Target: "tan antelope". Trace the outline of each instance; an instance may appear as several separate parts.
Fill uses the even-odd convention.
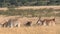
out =
[[[45,19],[41,20],[41,18],[39,18],[36,24],[41,25],[55,25],[55,18],[49,19]]]
[[[44,20],[47,26],[48,25],[55,25],[55,18],[51,18],[53,19],[44,19]]]
[[[43,25],[44,24],[44,20],[41,20],[41,17],[40,17],[37,22],[36,24],[39,25]]]
[[[14,19],[10,19],[1,26],[6,27],[20,27],[20,23],[18,22],[16,22],[18,21]]]
[[[33,21],[28,21],[23,25],[27,26],[31,26],[32,22]]]

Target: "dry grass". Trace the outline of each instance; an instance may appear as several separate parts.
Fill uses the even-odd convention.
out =
[[[31,27],[20,27],[20,28],[0,28],[0,34],[60,34],[60,26],[31,26]],[[60,9],[60,6],[55,6],[55,7],[52,6],[51,7],[48,6],[45,6],[46,7],[40,6],[40,7],[36,7],[36,9],[45,8],[47,7],[47,8],[50,8],[53,7],[54,9]],[[3,19],[4,17],[0,17],[0,23],[4,22],[4,19]],[[28,9],[29,7],[26,7],[24,8],[24,7],[21,7],[21,9]],[[4,10],[4,8],[2,9],[0,8],[0,10]],[[32,7],[32,9],[34,9],[34,7]],[[7,10],[6,7],[5,10]],[[58,18],[59,20],[60,18]],[[30,18],[29,20],[31,20]],[[18,9],[19,9],[20,7]],[[31,7],[30,7],[31,8]],[[8,18],[7,19],[8,19]],[[22,20],[21,20],[22,21]],[[33,21],[33,20],[32,21]],[[57,20],[58,21],[58,20]]]
[[[5,11],[9,9],[5,7],[4,8],[0,8],[0,10],[4,10]]]
[[[42,26],[33,26],[35,27],[31,26],[33,27],[26,27],[14,28],[0,28],[0,34],[56,34],[56,30],[55,27]]]
[[[15,9],[34,9],[32,10],[42,9],[46,8],[47,9],[51,8],[56,9],[60,9],[60,6],[21,6],[23,7],[18,7]]]
[[[58,26],[36,26],[26,27],[22,27],[22,26],[18,28],[0,28],[0,34],[60,34],[60,27]],[[36,19],[34,18],[29,18],[29,20],[33,21],[36,21],[37,17]],[[24,21],[27,19],[28,20],[27,18],[21,18],[18,20],[20,21],[20,19],[21,19],[21,23],[24,19]],[[57,23],[59,18],[60,21],[60,18],[57,17],[56,19]],[[5,18],[1,16],[0,18],[2,19]],[[13,16],[8,16],[11,18],[13,18]],[[4,21],[3,19],[1,23]],[[8,18],[7,17],[7,19],[8,19]]]
[[[20,7],[21,6],[14,8],[16,9],[24,9],[22,10],[29,9],[34,9],[32,10],[42,9],[46,8],[47,9],[51,8],[56,9],[60,9],[60,6],[22,6]],[[0,10],[4,10],[5,11],[9,9],[6,7],[2,8],[0,8]]]
[[[56,30],[56,34],[60,34],[60,23],[58,26],[57,24]]]

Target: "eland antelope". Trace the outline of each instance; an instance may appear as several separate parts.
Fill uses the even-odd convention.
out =
[[[44,21],[45,20],[42,20],[39,18],[36,24],[41,25],[43,25]]]
[[[32,21],[31,23],[31,21],[27,21],[25,24],[25,26],[31,26]]]
[[[20,23],[16,20],[9,19],[8,21],[3,24],[3,27],[20,27]]]
[[[36,24],[41,25],[55,25],[55,18],[49,19],[44,19],[42,20],[39,18]]]
[[[55,25],[55,18],[51,19],[44,19],[45,22],[46,20],[46,25]]]

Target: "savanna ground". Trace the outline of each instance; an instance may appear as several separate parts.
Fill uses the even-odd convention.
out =
[[[26,27],[14,28],[0,28],[0,34],[56,34],[56,27],[52,27],[44,26],[37,26],[35,27]]]
[[[19,27],[19,28],[16,28],[16,27],[15,28],[0,28],[0,34],[60,34],[60,24],[56,24],[56,26],[30,26],[30,27]],[[15,10],[15,9],[12,9],[10,8],[11,9],[4,12],[2,10],[0,10],[0,15],[7,15],[7,16],[13,16],[14,14],[15,16],[18,15],[18,16],[22,16],[22,17],[39,17],[39,16],[50,17],[50,16],[55,16],[55,17],[57,16],[60,17],[59,13],[60,14],[60,10],[59,10],[60,8],[58,7],[59,8],[58,10],[55,10],[51,8],[49,9],[44,8],[44,9],[32,10],[32,9],[29,9],[29,10],[23,10],[21,9],[21,10],[18,10],[19,9]],[[58,19],[60,19],[60,18],[57,19],[57,22],[59,23],[60,21],[58,21]],[[3,17],[3,18],[5,18]],[[0,21],[2,21],[0,20]],[[55,7],[56,8],[56,7]],[[17,10],[18,10],[18,11]]]
[[[11,28],[2,28],[4,27],[0,28],[0,34],[60,34],[60,29],[59,24],[54,25],[56,26],[37,26],[39,25],[33,26],[28,26],[30,27],[24,26]],[[26,19],[25,18],[25,20],[26,20]],[[1,20],[0,19],[0,21],[1,21]],[[57,22],[58,22],[58,21],[57,20]]]

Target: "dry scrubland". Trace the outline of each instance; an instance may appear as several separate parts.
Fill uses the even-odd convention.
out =
[[[30,26],[30,27],[19,27],[19,28],[0,28],[0,34],[60,34],[60,17],[58,17],[56,18],[56,22],[57,23],[56,26]],[[37,6],[31,7],[31,9],[34,9],[35,8],[35,9],[40,9],[40,8],[54,8],[54,9],[60,9],[60,6],[38,6],[38,7]],[[0,23],[3,23],[10,19],[10,18],[15,18],[11,16],[8,17],[6,16],[6,17],[0,16]],[[25,22],[26,20],[30,20],[33,21],[33,23],[35,23],[37,19],[37,18],[36,19],[33,18],[33,19],[32,18],[31,19],[29,18],[29,19],[27,19],[25,17],[22,19],[22,18],[18,18],[18,19],[22,23]],[[18,9],[28,9],[29,8],[30,9],[29,5],[28,7],[24,7],[24,8],[23,7],[18,7]],[[7,8],[0,8],[0,10],[7,10]],[[39,7],[41,7],[39,8]],[[17,8],[16,8],[17,9]]]
[[[15,26],[14,28],[0,28],[0,34],[60,34],[60,29],[59,29],[59,25],[58,24],[59,23],[60,17],[56,17],[56,22],[58,22],[56,26],[30,26],[30,27],[23,26],[23,27],[22,26],[17,28]],[[8,20],[9,18],[14,18],[15,16],[5,16],[5,18],[7,18]],[[0,23],[2,22],[3,23],[4,20],[3,18],[4,18],[4,17],[0,16],[0,18],[1,18],[0,21],[1,21]],[[33,18],[29,18],[29,20],[31,20],[33,21],[36,20],[36,19]],[[23,20],[26,20],[27,18],[26,17],[23,18]],[[2,18],[3,20],[1,21]],[[7,17],[9,17],[8,19]],[[21,17],[20,19],[22,19]],[[18,18],[19,19],[19,18]],[[22,20],[21,20],[22,21]]]

